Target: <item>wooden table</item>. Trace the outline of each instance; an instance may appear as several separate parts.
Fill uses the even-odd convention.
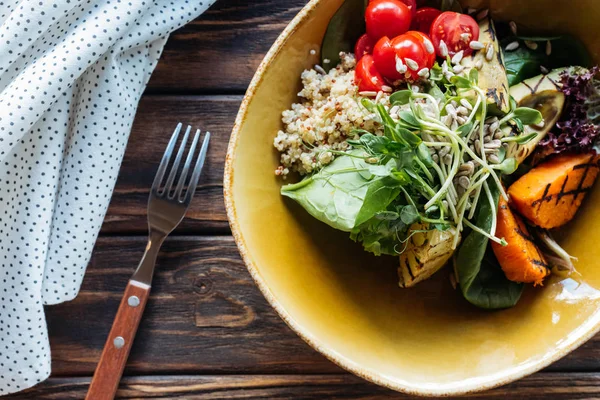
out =
[[[51,379],[26,392],[5,398],[16,399],[83,399],[127,281],[142,255],[146,238],[146,202],[154,173],[172,129],[180,121],[210,130],[214,134],[204,175],[191,211],[176,233],[166,242],[160,255],[152,293],[119,392],[119,398],[207,399],[228,398],[407,398],[345,373],[307,345],[289,329],[269,306],[249,276],[231,237],[223,203],[222,178],[226,149],[233,123],[245,90],[263,56],[286,25],[305,4],[306,0],[220,0],[203,16],[172,35],[140,105],[116,189],[80,293],[75,301],[47,308],[53,362]],[[542,372],[507,386],[474,397],[499,399],[511,397],[566,399],[600,397],[600,335],[587,344]]]

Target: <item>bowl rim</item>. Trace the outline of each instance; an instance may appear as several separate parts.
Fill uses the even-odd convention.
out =
[[[465,382],[461,387],[443,388],[406,384],[387,377],[374,370],[362,367],[345,356],[325,347],[319,339],[303,328],[278,301],[260,274],[259,270],[253,262],[238,223],[233,193],[233,157],[237,148],[240,131],[248,112],[248,107],[264,78],[264,74],[298,28],[315,10],[320,3],[328,0],[310,0],[293,19],[278,37],[263,59],[251,81],[242,102],[234,123],[227,150],[224,171],[224,197],[227,216],[234,240],[249,273],[267,301],[287,325],[310,346],[338,366],[370,382],[395,391],[418,396],[455,396],[475,393],[505,385],[537,372],[555,362],[582,345],[600,331],[600,320],[598,314],[595,323],[591,317],[576,329],[581,329],[586,325],[593,323],[583,333],[573,338],[553,352],[542,355],[540,359],[513,366],[498,376],[494,375],[482,379]]]

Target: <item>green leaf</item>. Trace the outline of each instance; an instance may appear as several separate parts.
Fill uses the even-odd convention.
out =
[[[390,139],[384,136],[377,136],[370,133],[365,133],[357,140],[348,140],[348,143],[355,147],[361,147],[365,149],[370,155],[387,154],[387,149],[391,142]]]
[[[396,256],[399,254],[395,249],[403,245],[397,239],[399,235],[403,236],[408,228],[400,219],[389,220],[381,219],[376,216],[353,230],[351,233],[351,239],[362,243],[365,250],[379,256],[384,254]]]
[[[417,135],[409,130],[404,128],[399,127],[395,130],[400,140],[401,141],[407,143],[411,148],[415,148],[421,144],[422,142],[421,138]]]
[[[529,78],[539,75],[541,66],[547,61],[547,57],[543,51],[533,51],[524,46],[520,46],[516,51],[504,51],[505,66],[508,79],[509,86],[513,86]]]
[[[378,179],[365,179],[359,171],[368,171],[370,166],[361,159],[355,158],[350,155],[361,155],[363,150],[353,150],[349,155],[336,157],[332,163],[323,168],[317,173],[307,177],[298,183],[281,187],[281,194],[295,200],[310,214],[317,219],[339,230],[350,232],[356,225],[356,219],[365,202],[365,198],[370,186]]]
[[[471,81],[468,79],[461,76],[455,75],[450,80],[450,82],[456,86],[458,88],[471,88],[472,86]]]
[[[401,91],[394,92],[390,97],[390,103],[396,105],[396,104],[400,105],[404,105],[408,103],[410,100],[412,96],[412,91],[410,90],[399,90]]]
[[[504,160],[498,165],[498,169],[502,174],[509,175],[513,173],[517,170],[518,166],[517,160],[514,158],[509,158]]]
[[[376,214],[374,217],[375,218],[382,221],[394,221],[400,218],[400,216],[397,212],[391,211],[384,211]]]
[[[384,127],[384,132],[386,137],[392,140],[397,139],[394,137],[395,129],[397,124],[391,117],[388,112],[382,104],[377,104],[376,107],[379,113],[383,123]]]
[[[443,92],[435,82],[431,82],[431,86],[428,92],[428,94],[435,98],[438,102],[444,102],[445,100],[445,96]]]
[[[517,103],[513,96],[510,96],[510,101],[509,99],[510,105],[510,110],[513,111],[518,107]]]
[[[373,103],[370,99],[363,97],[360,101],[362,106],[370,112],[374,112],[377,110],[376,107],[375,103]]]
[[[372,218],[377,214],[385,210],[392,201],[397,197],[400,192],[399,183],[397,180],[388,177],[384,177],[373,181],[370,185],[364,198],[362,206],[357,214],[354,226],[358,226]]]
[[[504,274],[493,252],[488,244],[488,238],[475,231],[471,231],[460,246],[455,262],[455,268],[462,293],[466,300],[480,308],[491,309],[500,309],[514,306],[520,298],[525,285],[509,281]],[[490,231],[492,224],[492,216],[490,203],[485,196],[479,202],[476,213],[475,224],[485,231]],[[494,201],[493,207],[497,208],[499,193],[495,184],[490,178],[490,187]]]
[[[525,125],[537,124],[541,122],[543,118],[541,113],[537,110],[531,108],[525,107],[519,107],[513,111],[514,117],[518,119]]]
[[[536,138],[538,135],[537,131],[526,135],[525,134],[517,136],[508,137],[503,139],[503,142],[515,142],[520,145],[523,145],[528,143],[532,140]]]
[[[401,121],[409,128],[418,129],[420,126],[419,122],[411,112],[405,110],[399,112],[398,115]]]
[[[431,69],[430,68],[430,73],[429,80],[431,81],[438,82],[443,80],[444,78],[440,64],[437,61]]]
[[[364,14],[365,4],[364,0],[345,0],[336,13],[329,22],[321,47],[321,64],[324,69],[328,71],[338,65],[340,61],[340,52],[352,53],[356,42],[361,35],[365,30],[365,23]],[[324,60],[329,60],[329,63],[325,63]]]
[[[582,40],[574,36],[568,35],[564,35],[559,39],[551,41],[552,49],[551,55],[548,58],[548,62],[545,66],[551,69],[575,65],[590,68],[595,65],[594,61]]]
[[[423,143],[420,143],[417,148],[417,155],[424,165],[430,168],[433,167],[434,162],[428,147]]]
[[[418,211],[414,205],[407,205],[402,208],[402,209],[400,213],[400,217],[403,223],[407,225],[411,225],[419,220],[419,215]]]
[[[524,130],[524,125],[522,121],[519,119],[517,118],[513,119],[513,120],[519,132],[523,132]]]
[[[479,76],[478,71],[476,68],[472,68],[469,73],[469,79],[472,84],[476,86],[478,83]]]
[[[543,37],[521,37],[529,40],[545,42],[551,38],[551,55],[546,55],[546,43],[539,43],[538,49],[534,50],[530,49],[526,46],[521,46],[514,51],[504,51],[504,58],[506,70],[508,78],[509,86],[515,85],[526,79],[534,77],[540,74],[540,67],[543,66],[549,69],[564,67],[574,65],[579,65],[585,67],[589,67],[593,66],[593,60],[590,54],[581,40],[573,36],[568,35]],[[514,41],[514,37],[502,41],[503,49],[509,43]]]
[[[470,122],[459,127],[458,130],[459,134],[464,137],[466,136],[472,131],[474,124],[471,120]]]

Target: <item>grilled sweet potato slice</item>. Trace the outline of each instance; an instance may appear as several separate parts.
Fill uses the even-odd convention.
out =
[[[500,197],[498,210],[496,236],[505,239],[509,245],[504,246],[492,241],[492,248],[501,267],[508,279],[515,282],[541,284],[544,278],[550,274],[550,270],[544,257],[530,235],[526,225],[520,217],[512,212],[504,198]]]
[[[563,225],[571,220],[579,208],[583,200],[595,181],[599,171],[596,153],[564,154],[558,155],[534,168],[514,183],[508,190],[513,207],[523,216],[535,225],[547,229],[555,228]]]

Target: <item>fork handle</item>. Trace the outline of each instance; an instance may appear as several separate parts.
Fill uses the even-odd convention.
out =
[[[114,399],[116,392],[144,310],[148,299],[151,287],[146,284],[133,280],[129,280],[110,332],[106,342],[98,365],[95,372],[85,400],[110,400]]]

